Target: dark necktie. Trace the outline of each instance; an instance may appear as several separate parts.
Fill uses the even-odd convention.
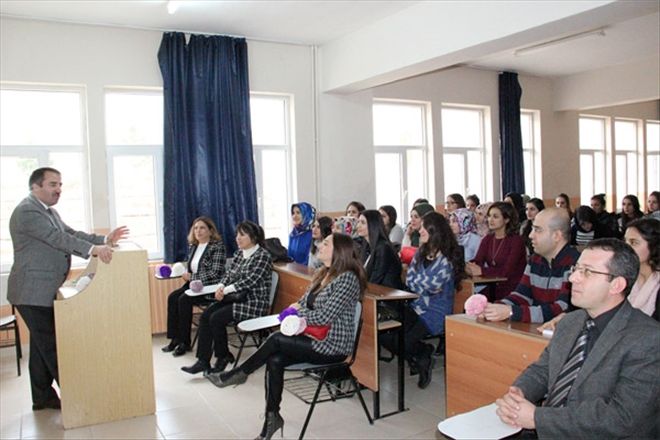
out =
[[[588,319],[585,323],[584,327],[577,339],[566,362],[562,368],[555,383],[546,400],[543,406],[554,407],[563,407],[566,403],[568,394],[583,364],[587,354],[586,349],[590,330],[595,326],[594,320]]]
[[[62,227],[61,223],[51,208],[49,208],[48,207],[47,212],[51,219],[51,222],[61,231],[63,231],[63,227]]]

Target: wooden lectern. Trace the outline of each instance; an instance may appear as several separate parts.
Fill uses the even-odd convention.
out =
[[[155,402],[147,261],[147,251],[122,247],[115,250],[110,264],[99,263],[98,258],[92,258],[83,275],[94,274],[91,284],[78,293],[74,287],[61,287],[54,305],[58,360],[62,407],[62,424],[67,429],[155,413]]]

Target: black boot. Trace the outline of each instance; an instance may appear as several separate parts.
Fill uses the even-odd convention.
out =
[[[419,372],[418,385],[419,388],[424,389],[430,384],[433,364],[432,361],[431,356],[434,350],[433,346],[428,344],[424,344],[424,348],[417,358],[417,364]]]
[[[222,388],[228,386],[233,385],[237,386],[246,382],[248,377],[246,373],[241,370],[237,368],[226,372],[214,373],[205,373],[205,377],[217,387]]]
[[[281,437],[283,437],[283,431],[284,421],[278,412],[272,411],[274,412],[266,412],[266,419],[261,434],[254,440],[270,440],[275,432],[279,429],[281,430]]]
[[[187,352],[191,351],[192,350],[190,346],[190,345],[182,343],[181,343],[177,345],[172,354],[174,357],[178,357],[183,355]]]
[[[174,339],[172,339],[169,344],[161,348],[162,352],[168,353],[174,351],[178,344],[178,342]]]
[[[229,353],[229,355],[223,358],[218,358],[214,366],[210,371],[212,373],[218,373],[222,372],[226,369],[227,365],[234,363],[235,361],[233,354]]]
[[[210,365],[208,361],[198,360],[197,361],[197,362],[191,366],[187,366],[181,367],[181,370],[187,373],[192,374],[197,374],[201,372],[204,372],[210,369]]]

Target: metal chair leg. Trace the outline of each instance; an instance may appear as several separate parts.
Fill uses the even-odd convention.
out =
[[[299,440],[302,440],[303,438],[310,420],[319,396],[321,388],[325,382],[325,378],[327,370],[324,370],[319,380],[319,383],[316,390],[311,404],[299,437]]]

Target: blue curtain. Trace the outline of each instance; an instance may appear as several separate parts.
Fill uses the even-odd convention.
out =
[[[192,221],[200,215],[207,215],[215,221],[229,252],[235,251],[235,225],[244,220],[258,221],[256,182],[253,158],[250,119],[247,45],[245,39],[220,36],[191,35],[188,44],[183,33],[164,33],[158,54],[164,89],[164,252],[167,263],[185,260],[187,252],[187,237]]]
[[[510,192],[525,194],[524,167],[520,118],[520,100],[523,93],[518,81],[518,74],[509,72],[504,72],[499,75],[499,117],[502,187],[502,196]]]

